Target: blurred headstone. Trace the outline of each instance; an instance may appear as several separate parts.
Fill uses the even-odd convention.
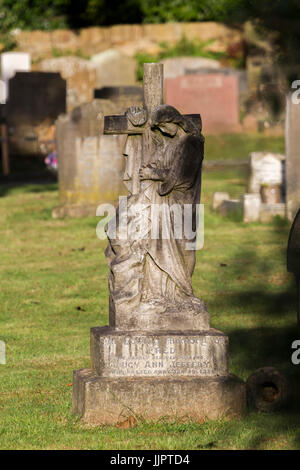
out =
[[[165,79],[165,101],[176,108],[182,113],[192,114],[201,112],[203,128],[206,132],[233,132],[240,129],[239,116],[239,88],[238,77],[235,75],[226,75],[213,72],[206,74],[192,74]]]
[[[69,114],[60,116],[56,123],[56,139],[58,162],[60,207],[54,209],[52,214],[55,219],[63,216],[80,217],[90,215],[96,215],[96,207],[102,203],[116,203],[120,194],[126,192],[121,179],[124,164],[122,155],[124,143],[124,136],[112,135],[102,135],[104,114],[118,114],[118,108],[108,100],[95,100],[76,108]]]
[[[278,185],[283,186],[284,180],[284,166],[285,156],[281,154],[277,154],[268,152],[252,152],[249,157],[249,163],[250,173],[248,185],[248,193],[260,193],[262,186],[269,185]]]
[[[10,151],[15,154],[23,155],[28,154],[41,154],[40,141],[45,139],[58,116],[66,111],[66,81],[61,77],[59,73],[33,72],[17,72],[9,81],[9,99],[6,106],[6,111],[8,128],[10,139]]]
[[[164,66],[164,79],[175,78],[186,74],[187,70],[191,73],[200,69],[201,68],[206,68],[212,71],[219,69],[221,65],[219,61],[213,59],[198,57],[178,57],[174,58],[168,58],[161,61]]]
[[[111,101],[117,106],[119,110],[123,113],[130,107],[135,105],[142,106],[143,104],[143,92],[142,87],[138,86],[121,86],[123,87],[115,86],[108,87],[103,87],[99,89],[94,89],[94,99],[106,99]]]
[[[129,57],[117,50],[113,49],[109,49],[105,51],[92,56],[91,61],[94,65],[97,71],[97,87],[112,86],[126,86],[135,85],[137,80],[136,76],[137,66],[137,62],[133,58]]]
[[[286,132],[285,136],[286,146],[286,196],[287,216],[289,220],[293,220],[300,206],[300,152],[299,154],[300,142],[299,128],[300,118],[300,102],[298,105],[297,100],[292,101],[292,94],[287,95],[286,118]]]
[[[69,112],[77,106],[83,103],[90,102],[93,98],[93,91],[97,84],[97,75],[95,66],[91,61],[75,56],[68,56],[66,57],[53,58],[44,60],[38,65],[39,70],[50,72],[59,72],[63,78],[67,81],[67,111]]]
[[[1,79],[5,85],[1,89],[2,94],[1,98],[1,102],[4,103],[6,102],[9,96],[8,83],[10,79],[14,76],[16,72],[27,72],[31,70],[31,59],[30,54],[23,52],[7,52],[1,54]]]

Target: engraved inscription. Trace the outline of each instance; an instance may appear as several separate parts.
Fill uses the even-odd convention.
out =
[[[140,336],[112,336],[101,338],[104,367],[102,371],[102,375],[107,376],[207,376],[222,375],[228,373],[227,360],[227,337],[207,335],[195,336],[157,337]]]

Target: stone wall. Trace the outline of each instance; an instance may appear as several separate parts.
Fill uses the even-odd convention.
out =
[[[197,38],[202,41],[215,40],[209,47],[210,50],[225,51],[242,41],[243,34],[240,30],[231,28],[219,23],[209,22],[195,22],[191,23],[177,23],[134,25],[120,25],[108,27],[92,27],[76,31],[66,30],[44,31],[21,31],[14,34],[17,42],[19,51],[29,52],[34,60],[52,56],[53,51],[76,54],[79,50],[82,54],[89,56],[113,47],[120,49],[129,56],[134,55],[136,51],[142,50],[154,53],[158,50],[158,43],[165,41],[170,43],[178,41],[183,36],[192,39]]]

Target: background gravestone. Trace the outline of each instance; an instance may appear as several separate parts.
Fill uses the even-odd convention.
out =
[[[83,103],[90,102],[93,98],[93,90],[97,85],[97,73],[94,64],[90,61],[79,57],[71,56],[62,57],[47,59],[43,60],[38,66],[39,70],[50,72],[59,72],[66,81],[67,83],[67,112],[69,112],[77,106]]]
[[[71,114],[60,116],[56,124],[56,138],[58,158],[59,194],[61,206],[53,210],[53,217],[73,216],[77,217],[89,215],[95,215],[97,206],[102,203],[116,203],[120,194],[125,191],[121,178],[124,164],[122,154],[124,143],[124,136],[102,135],[103,121],[104,114],[111,113],[117,114],[118,110],[114,104],[107,100],[93,100],[74,109]]]
[[[299,151],[300,143],[299,131],[300,115],[300,104],[293,103],[291,94],[287,95],[286,118],[286,195],[286,206],[288,219],[292,221],[300,207],[300,155]]]
[[[95,66],[97,73],[97,87],[112,86],[128,86],[135,85],[137,80],[136,76],[137,64],[133,58],[129,57],[117,50],[113,49],[108,49],[108,50],[92,56],[91,61]]]
[[[263,185],[279,185],[283,187],[284,183],[284,168],[285,156],[281,154],[276,154],[268,152],[252,152],[249,157],[249,163],[250,175],[248,183],[248,193],[260,193],[261,187]]]
[[[94,97],[98,99],[105,99],[110,100],[115,103],[119,110],[123,113],[127,110],[126,109],[134,105],[143,106],[143,89],[139,86],[106,86],[99,89],[94,89]]]
[[[9,98],[6,111],[7,117],[8,130],[10,137],[10,149],[11,153],[23,155],[28,154],[41,154],[40,141],[41,137],[46,137],[58,116],[66,111],[66,83],[59,73],[33,72],[16,72],[15,76],[9,80]]]
[[[206,132],[233,132],[239,130],[240,126],[239,119],[239,83],[237,75],[229,75],[211,72],[206,74],[191,74],[165,79],[165,101],[183,113],[191,114],[201,112],[203,128]]]

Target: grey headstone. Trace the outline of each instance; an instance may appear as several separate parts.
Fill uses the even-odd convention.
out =
[[[102,203],[116,203],[121,192],[125,192],[121,177],[124,164],[122,155],[124,136],[108,135],[102,135],[104,114],[118,111],[114,104],[107,100],[93,100],[92,102],[77,107],[70,114],[61,116],[56,122],[56,135],[58,159],[60,207],[53,210],[53,217],[59,217],[67,215],[76,216],[95,215],[97,206]]]

